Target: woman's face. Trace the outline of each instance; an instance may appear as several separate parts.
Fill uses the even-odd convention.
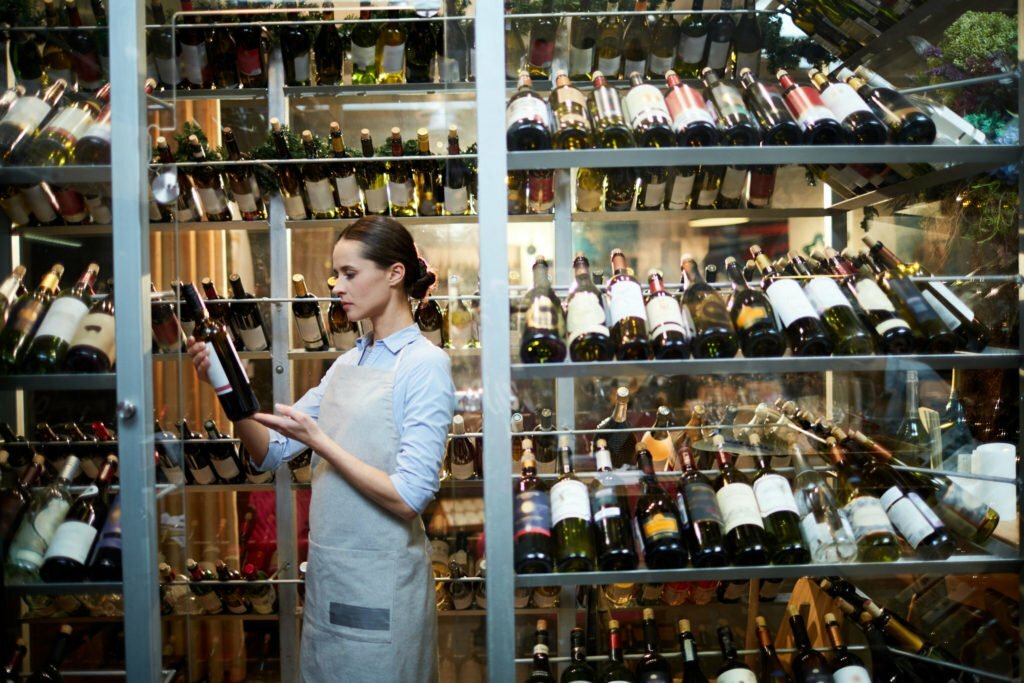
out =
[[[403,274],[401,266],[397,264],[388,269],[382,269],[373,261],[363,258],[362,251],[363,244],[357,241],[342,239],[337,242],[333,250],[333,267],[337,280],[331,294],[339,298],[349,320],[359,320],[371,318],[383,312],[390,301],[393,283],[401,283]]]

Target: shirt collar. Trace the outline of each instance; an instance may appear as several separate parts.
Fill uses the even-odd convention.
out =
[[[393,333],[379,342],[385,346],[392,354],[396,354],[403,348],[414,341],[421,335],[417,324],[414,323]],[[373,342],[373,336],[372,332],[356,339],[356,346],[361,353]]]

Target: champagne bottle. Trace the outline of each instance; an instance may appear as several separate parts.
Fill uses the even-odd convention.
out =
[[[641,287],[626,264],[626,259],[621,249],[613,249],[611,256],[611,263],[614,274],[607,286],[610,304],[611,335],[616,347],[616,357],[620,360],[642,360],[649,357],[646,312]]]
[[[592,571],[595,567],[596,555],[589,495],[587,486],[574,475],[572,457],[568,434],[559,437],[558,457],[560,474],[559,480],[550,488],[552,532],[554,547],[555,570],[561,572]]]
[[[90,263],[73,287],[60,294],[48,308],[25,354],[23,363],[27,372],[52,373],[61,368],[72,340],[89,311],[92,286],[100,267],[94,263]]]
[[[786,103],[794,117],[802,128],[804,144],[815,145],[836,145],[849,143],[850,135],[827,106],[815,88],[797,84],[783,68],[776,73]]]
[[[334,193],[332,187],[332,174],[327,165],[318,163],[302,164],[301,170],[310,214],[313,219],[332,219],[338,216]],[[311,131],[305,129],[302,133],[302,142],[307,160],[316,160],[318,156],[317,149]]]
[[[568,296],[566,324],[570,359],[575,362],[606,361],[613,359],[615,349],[606,322],[607,316],[602,303],[602,295],[593,282],[589,261],[583,253],[578,253],[574,261],[574,285]]]
[[[757,616],[755,620],[760,653],[760,675],[757,683],[792,683],[792,679],[786,671],[780,660],[776,651],[773,638],[766,621],[763,617]]]
[[[685,320],[680,304],[665,288],[662,272],[653,269],[648,275],[650,290],[646,306],[647,318],[650,322],[650,344],[654,357],[659,360],[688,358],[690,354],[690,347],[695,334],[695,328],[689,319],[688,308]]]
[[[65,624],[60,627],[46,663],[28,679],[29,683],[59,683],[64,680],[60,673],[60,669],[70,647],[70,641],[72,630],[70,625]]]
[[[770,560],[772,564],[806,564],[812,559],[802,537],[799,512],[796,500],[790,484],[786,478],[775,472],[771,465],[771,457],[762,450],[758,433],[752,431],[748,436],[750,447],[756,451],[755,459],[759,467],[753,479],[752,486],[768,540],[770,551]]]
[[[563,311],[558,298],[551,286],[548,274],[548,263],[543,256],[538,256],[533,266],[534,286],[526,296],[526,312],[520,350],[520,357],[524,363],[563,362],[567,351],[564,339],[565,320]]]
[[[572,18],[570,27],[569,44],[568,73],[571,80],[590,80],[594,63],[596,46],[599,32],[598,21],[594,16],[590,15],[592,0],[581,0],[579,10],[581,14]]]
[[[313,49],[316,77],[317,85],[336,85],[342,82],[342,64],[344,57],[344,43],[335,23],[321,23],[317,36],[313,44]],[[320,16],[323,21],[328,22],[332,19],[333,11],[323,11]]]
[[[885,124],[874,114],[866,103],[851,86],[845,83],[831,83],[827,76],[817,69],[812,68],[808,72],[811,82],[820,93],[823,102],[847,130],[853,142],[864,145],[881,145],[887,142],[889,131]]]
[[[444,162],[443,193],[443,210],[446,215],[470,215],[469,192],[469,178],[470,172],[464,159],[450,159]],[[463,153],[460,146],[457,126],[451,125],[448,132],[448,155],[459,155]]]
[[[574,86],[565,71],[558,71],[555,83],[556,87],[552,90],[549,101],[554,120],[554,133],[552,144],[555,149],[584,149],[592,146],[592,126],[588,110],[586,96]]]
[[[931,439],[919,414],[919,383],[917,371],[911,370],[905,373],[905,407],[904,414],[897,428],[895,437],[898,445],[893,452],[902,461],[914,467],[929,467],[931,455]]]
[[[689,620],[685,619],[680,619],[677,624],[678,636],[683,663],[682,672],[685,683],[709,683],[700,666],[696,643]]]
[[[819,563],[851,562],[857,558],[858,550],[854,532],[844,511],[839,508],[835,496],[820,474],[809,466],[799,446],[793,446],[793,460],[795,474],[792,488],[795,496],[800,528],[810,553],[810,560]]]
[[[405,24],[397,21],[398,11],[394,9],[388,9],[387,20],[381,27],[378,36],[375,54],[375,66],[377,73],[377,82],[383,84],[400,84],[406,82],[406,44],[408,40],[408,36]]]
[[[884,87],[872,87],[856,76],[850,76],[845,80],[849,86],[854,89],[888,128],[894,144],[932,144],[935,140],[937,133],[935,122],[903,95],[890,88]]]
[[[240,341],[247,351],[264,351],[270,349],[270,337],[260,308],[253,295],[245,291],[240,276],[236,273],[229,275],[229,284],[234,301],[230,305],[230,313],[231,325],[236,341]]]
[[[549,639],[546,620],[540,619],[536,623],[535,642],[533,649],[533,659],[530,674],[525,683],[554,683],[555,679],[550,670],[549,653]]]
[[[417,133],[417,145],[418,155],[427,159],[414,164],[413,171],[415,195],[418,213],[422,216],[433,216],[441,214],[442,191],[441,181],[438,174],[438,163],[428,158],[432,156],[430,151],[429,132],[427,128],[418,128]]]
[[[664,97],[678,145],[684,147],[701,147],[714,146],[718,141],[718,129],[715,122],[700,91],[683,82],[674,70],[668,70],[665,74],[667,90]]]
[[[368,85],[377,83],[376,47],[379,35],[379,28],[377,23],[371,20],[370,9],[371,4],[370,0],[360,0],[359,22],[352,30],[350,36],[350,56],[352,68],[352,85]]]
[[[547,487],[536,475],[536,464],[530,439],[524,439],[521,461],[522,475],[516,483],[514,493],[514,559],[515,571],[520,574],[543,573],[550,573],[554,567],[551,525],[552,520],[550,498]]]
[[[475,455],[473,447],[469,438],[465,437],[465,431],[464,416],[455,414],[452,421],[451,432],[447,441],[445,458],[449,465],[452,478],[458,480],[466,480],[471,479],[476,475],[475,466]]]
[[[863,662],[859,656],[849,651],[843,639],[841,627],[833,613],[826,613],[825,618],[826,632],[832,648],[832,658],[831,669],[834,680],[840,683],[869,683],[872,679],[871,675],[865,667]],[[874,665],[874,657],[871,661]]]
[[[646,76],[651,79],[658,79],[665,78],[668,72],[673,69],[678,38],[679,28],[673,16],[667,13],[661,13],[651,28],[650,49],[647,62],[647,71]]]
[[[936,309],[906,275],[897,270],[888,270],[874,259],[866,249],[862,249],[860,256],[861,262],[868,265],[875,276],[876,282],[894,305],[901,318],[908,322],[920,341],[922,351],[929,353],[952,353],[956,350],[958,343],[957,337],[948,327]]]
[[[802,129],[790,113],[782,94],[777,87],[757,80],[750,69],[739,69],[737,73],[744,90],[744,99],[749,111],[753,113],[762,130],[762,144],[775,146],[779,145],[788,146],[800,144],[802,137]]]
[[[789,609],[789,622],[796,645],[796,651],[793,656],[791,663],[794,675],[798,681],[805,681],[809,683],[832,683],[833,679],[828,662],[824,656],[813,648],[810,642],[805,622],[800,612],[799,606],[790,604]]]
[[[47,582],[67,582],[80,580],[86,572],[87,564],[100,530],[104,526],[111,503],[110,485],[116,477],[118,458],[114,455],[109,455],[94,482],[79,495],[68,511],[47,547],[40,570],[40,577]]]
[[[803,290],[828,330],[833,341],[833,352],[837,355],[869,355],[874,353],[874,346],[871,334],[861,321],[860,317],[851,304],[849,299],[830,276],[813,276],[804,258],[792,250],[789,255],[790,262],[799,276],[806,278]]]
[[[182,46],[181,54],[184,78],[184,82],[187,87],[195,89],[207,89],[211,87],[213,74],[207,50],[205,30],[191,26],[201,19],[191,13],[193,9],[191,0],[181,0],[181,12],[186,13],[182,20],[182,24],[178,30],[178,38]]]
[[[732,281],[732,292],[726,304],[726,309],[737,332],[740,347],[745,357],[777,357],[784,354],[786,347],[786,340],[778,326],[773,308],[765,293],[749,287],[734,257],[727,257],[725,261],[726,273]]]
[[[509,101],[506,107],[506,140],[509,151],[548,149],[552,148],[551,117],[551,110],[546,102],[532,90],[532,79],[527,71],[520,73],[517,92]]]
[[[43,278],[34,292],[27,292],[19,298],[10,309],[7,322],[0,333],[0,369],[8,375],[21,365],[27,353],[33,338],[59,289],[59,281],[63,273],[63,266],[56,263]]]
[[[671,669],[667,660],[658,653],[658,629],[655,621],[653,608],[644,608],[642,615],[642,621],[644,637],[644,652],[635,668],[635,674],[640,680],[650,683],[672,683]]]
[[[742,71],[747,70],[753,74],[759,73],[761,52],[763,45],[763,40],[755,12],[756,8],[754,0],[744,0],[745,13],[741,16],[733,37],[731,59],[735,76],[739,77]]]
[[[612,619],[608,621],[609,646],[608,659],[598,679],[598,683],[635,683],[636,679],[625,663],[622,636],[619,621]]]
[[[618,78],[622,70],[622,40],[625,27],[621,16],[614,14],[609,14],[602,17],[599,23],[599,33],[596,46],[595,78],[598,71],[613,79]],[[617,13],[619,9],[619,0],[607,0],[607,11],[611,13]]]
[[[627,492],[624,482],[612,472],[611,455],[604,440],[598,438],[595,451],[598,472],[591,484],[591,506],[597,541],[597,567],[602,571],[618,571],[635,569],[637,565],[634,536],[629,509]]]
[[[704,281],[697,263],[690,254],[683,254],[680,265],[683,287],[682,304],[688,309],[695,331],[691,347],[695,358],[730,358],[736,355],[738,348],[736,332],[726,306],[718,292]]]
[[[709,22],[703,13],[703,0],[693,0],[691,7],[692,13],[685,15],[680,25],[679,38],[676,51],[675,69],[682,77],[691,78],[697,78],[704,64],[704,54],[706,49],[709,27]]]
[[[304,275],[296,274],[292,277],[294,297],[301,300],[292,303],[297,329],[305,350],[310,351],[326,350],[328,346],[327,335],[319,302],[316,296],[307,290]]]
[[[357,339],[361,334],[357,323],[350,320],[340,301],[332,298],[327,315],[328,330],[330,334],[331,345],[337,350],[344,351],[354,347]],[[332,275],[327,281],[329,290],[333,292],[337,279]],[[437,323],[440,329],[441,313],[437,306]],[[423,331],[422,315],[416,319]],[[432,302],[436,308],[436,302]]]
[[[505,18],[504,29],[505,79],[515,81],[525,65],[526,49],[519,27],[519,22],[513,18],[513,0],[505,0],[504,4]]]
[[[753,671],[742,662],[737,655],[732,632],[729,626],[723,624],[717,628],[717,633],[723,658],[723,663],[719,669],[716,680],[717,683],[757,683],[757,678]]]
[[[734,466],[731,456],[725,449],[725,440],[719,433],[712,438],[716,451],[716,458],[720,472],[714,483],[716,491],[716,499],[722,514],[726,534],[725,547],[733,562],[738,565],[749,566],[767,564],[769,560],[769,542],[754,491],[744,474]]]
[[[627,122],[618,94],[613,87],[608,84],[604,72],[596,70],[593,75],[593,88],[588,99],[588,106],[594,127],[596,146],[600,148],[620,148],[637,146],[632,131]]]
[[[0,547],[6,555],[9,543],[18,529],[32,499],[31,488],[43,476],[45,460],[41,454],[36,454],[24,468],[14,486],[0,490]],[[5,441],[5,448],[11,448],[10,444]],[[13,465],[9,458],[8,465]]]
[[[36,492],[29,507],[24,514],[20,525],[11,542],[7,558],[7,570],[9,575],[33,578],[37,575],[43,563],[46,551],[56,532],[71,507],[72,499],[69,489],[70,484],[78,475],[80,464],[76,456],[68,455],[60,471],[49,486]]]
[[[747,107],[740,91],[733,82],[720,78],[709,65],[702,70],[701,76],[708,89],[708,94],[718,116],[719,138],[720,144],[730,146],[753,146],[759,143],[761,134],[756,122]],[[732,19],[726,19],[731,23]]]
[[[303,190],[300,172],[294,164],[279,164],[276,169],[280,184],[281,195],[284,202],[286,218],[293,220],[302,220],[307,218],[306,206],[303,200]],[[276,118],[270,118],[270,125],[277,158],[283,160],[291,159],[291,155],[281,122]]]
[[[532,20],[530,30],[528,55],[528,67],[530,78],[549,78],[555,49],[556,35],[559,23],[558,18],[554,13],[553,0],[545,0],[541,7],[541,12],[546,15]]]
[[[14,102],[0,121],[0,163],[6,164],[17,163],[21,152],[32,142],[38,129],[54,110],[68,88],[67,80],[57,79],[44,91],[34,95],[23,95]]]
[[[629,387],[620,386],[615,393],[615,404],[611,415],[603,420],[597,425],[598,433],[594,439],[603,438],[608,446],[612,458],[613,468],[620,469],[631,464],[637,443],[635,433],[631,431],[624,431],[633,427],[628,418]]]
[[[357,171],[357,178],[360,186],[363,191],[367,215],[387,215],[391,212],[388,201],[387,182],[385,171],[385,164],[381,162],[368,162],[360,165]],[[364,128],[361,132],[361,148],[363,157],[369,159],[373,157],[375,153],[370,131]]]
[[[641,480],[641,494],[636,503],[635,523],[638,529],[646,567],[650,569],[664,569],[685,567],[688,560],[687,552],[682,536],[678,511],[673,501],[657,481],[654,472],[650,454],[642,444],[638,444],[636,448],[637,464],[642,473]]]
[[[783,325],[786,336],[794,354],[800,356],[818,356],[831,354],[832,343],[818,315],[804,292],[796,281],[782,277],[757,245],[750,248],[762,276],[762,287]]]
[[[206,342],[210,349],[208,375],[228,419],[234,421],[247,418],[260,409],[259,402],[249,383],[248,378],[226,330],[211,319],[205,305],[192,283],[187,283],[181,288],[185,306],[189,307],[197,323],[191,335],[198,341]]]
[[[237,205],[242,219],[247,221],[254,220],[264,220],[267,216],[266,209],[262,194],[251,166],[240,164],[247,159],[240,151],[232,129],[226,126],[222,129],[222,138],[228,153],[228,160],[239,163],[239,167],[228,168],[227,175],[232,196]]]
[[[736,25],[731,14],[726,13],[732,9],[732,0],[723,0],[721,4],[722,12],[715,14],[710,21],[708,27],[708,36],[704,60],[706,67],[712,69],[716,74],[723,75],[729,58],[736,29]]]
[[[64,359],[64,367],[71,372],[110,372],[116,362],[116,335],[113,302],[113,296],[108,293],[106,297],[94,303],[88,313],[82,320],[76,332],[69,343],[69,347]]]
[[[559,679],[560,683],[588,683],[595,680],[597,674],[587,661],[586,639],[583,628],[572,628],[570,635],[571,653],[571,662]]]

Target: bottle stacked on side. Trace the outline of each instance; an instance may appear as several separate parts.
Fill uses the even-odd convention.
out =
[[[485,609],[487,604],[486,589],[486,559],[475,550],[481,547],[479,541],[471,543],[467,532],[460,531],[453,538],[441,535],[431,535],[431,560],[435,580],[436,602],[438,611],[477,609]],[[516,589],[516,607],[525,607],[530,596],[530,589]]]
[[[951,288],[939,282],[910,279],[929,274],[920,264],[903,262],[881,243],[865,235],[866,248],[857,254],[826,249],[806,258],[794,252],[773,262],[756,246],[751,247],[752,260],[743,269],[732,256],[724,264],[732,287],[728,299],[706,281],[691,255],[681,257],[681,295],[678,299],[667,291],[662,272],[650,270],[646,294],[621,249],[612,250],[611,277],[602,291],[595,286],[588,258],[579,253],[574,262],[575,277],[564,305],[553,289],[546,258],[538,256],[533,267],[534,285],[521,303],[522,315],[519,357],[525,363],[594,361],[705,358],[757,357],[849,355],[977,352],[988,346],[989,330]],[[755,285],[749,281],[759,272],[760,280]]]
[[[98,90],[106,83],[109,72],[109,59],[106,4],[101,0],[90,0],[93,24],[86,25],[79,7],[85,4],[84,0],[44,0],[42,4],[42,23],[33,31],[18,31],[5,37],[5,44],[10,38],[10,50],[17,84],[30,94],[36,93],[61,78],[82,93],[90,93]]]
[[[232,614],[255,614],[268,615],[277,613],[277,595],[276,586],[269,582],[277,575],[269,576],[252,563],[243,563],[240,570],[219,559],[212,563],[206,562],[200,563],[188,558],[184,571],[177,571],[166,563],[159,564],[161,611],[163,615]]]
[[[759,404],[750,423],[725,419],[731,442],[717,429],[704,429],[705,409],[695,409],[687,426],[674,425],[669,407],[663,405],[646,435],[627,453],[623,437],[633,426],[627,416],[628,389],[620,388],[614,415],[600,425],[590,455],[573,455],[568,436],[560,436],[557,449],[558,479],[553,483],[539,475],[533,439],[516,437],[522,472],[514,487],[515,568],[518,573],[632,570],[642,564],[652,569],[694,567],[788,565],[861,561],[896,561],[902,556],[941,561],[961,547],[970,548],[989,539],[1000,519],[994,509],[940,472],[906,472],[903,465],[927,466],[928,444],[907,442],[908,427],[888,439],[898,456],[855,429],[846,431],[780,399],[777,408]],[[681,474],[668,481],[655,475],[652,452],[666,451]],[[746,581],[727,581],[717,588],[719,601],[735,601],[745,594]],[[836,475],[830,483],[810,463],[817,458],[832,466]],[[765,581],[760,598],[772,599],[781,582]],[[774,469],[792,463],[795,472],[791,481]],[[909,398],[908,419],[916,415],[916,393]],[[799,435],[799,429],[817,435],[814,443]],[[586,484],[575,471],[592,470]],[[737,461],[749,463],[754,471],[739,468]],[[707,454],[713,452],[715,469],[710,469]]]

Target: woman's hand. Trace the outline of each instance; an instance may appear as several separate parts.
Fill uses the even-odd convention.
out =
[[[210,365],[209,355],[213,351],[204,342],[198,341],[191,336],[187,337],[187,351],[201,381],[210,383],[208,372]]]
[[[256,413],[251,417],[255,421],[287,437],[301,442],[315,450],[319,450],[319,445],[327,438],[315,419],[303,412],[285,404],[277,403],[275,407],[276,415],[265,413]]]

